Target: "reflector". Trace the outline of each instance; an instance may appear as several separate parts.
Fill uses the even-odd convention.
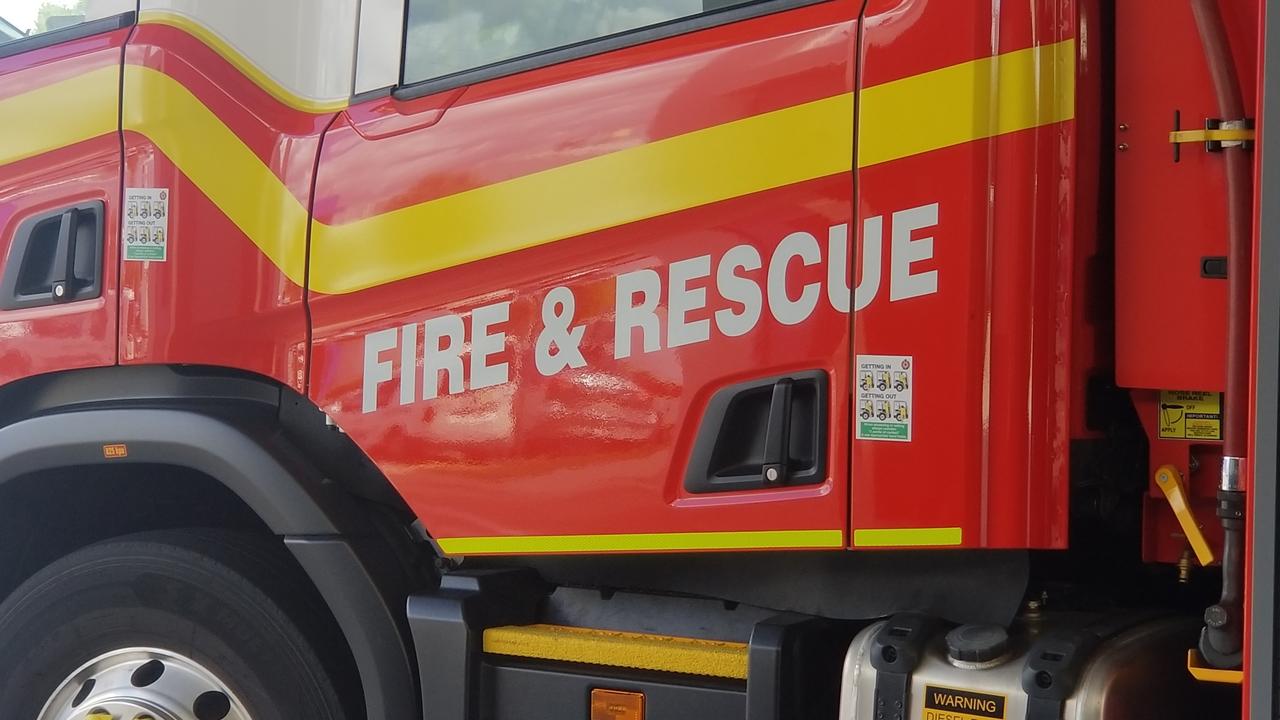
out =
[[[590,720],[644,720],[645,697],[643,693],[609,690],[596,688],[592,690],[591,699],[591,711]]]

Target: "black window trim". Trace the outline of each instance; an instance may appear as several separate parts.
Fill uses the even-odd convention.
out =
[[[135,25],[137,13],[133,10],[123,13],[7,42],[0,44],[0,59],[6,58],[21,54],[104,33],[115,31]]]
[[[391,93],[398,100],[410,100],[449,90],[612,51],[627,48],[706,29],[794,9],[834,1],[830,0],[755,0],[748,4],[733,6],[653,25],[587,40],[446,75],[405,84],[404,79],[408,41],[410,0],[406,0],[401,49],[400,84]]]

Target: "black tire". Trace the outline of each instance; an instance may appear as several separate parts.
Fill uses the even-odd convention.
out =
[[[342,657],[321,659],[326,645],[333,654],[334,629],[325,609],[319,607],[301,572],[284,561],[278,541],[224,533],[189,531],[130,536],[81,549],[38,572],[0,606],[0,703],[6,717],[25,720],[36,718],[59,685],[83,665],[110,652],[143,646],[178,653],[206,667],[240,699],[254,720],[348,720],[357,717],[344,711],[340,693],[351,694],[350,681],[344,686]]]

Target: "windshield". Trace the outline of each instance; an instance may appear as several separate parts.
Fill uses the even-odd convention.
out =
[[[2,43],[25,37],[25,34],[18,30],[18,28],[0,16],[0,43]]]
[[[0,0],[0,44],[76,26],[85,23],[136,10],[138,0]]]

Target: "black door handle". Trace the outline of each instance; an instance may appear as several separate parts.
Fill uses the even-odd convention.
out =
[[[790,450],[790,433],[792,406],[792,393],[793,381],[790,377],[777,380],[773,387],[766,429],[765,454],[761,470],[761,479],[766,486],[783,484],[787,482],[789,475],[788,463]]]
[[[105,203],[99,200],[92,200],[27,218],[16,229],[0,268],[0,310],[14,310],[68,303],[101,297],[103,282],[103,257],[105,241]]]
[[[719,389],[707,403],[685,472],[684,489],[693,494],[744,491],[817,484],[826,481],[829,411],[828,374],[822,370],[803,370],[786,374],[753,379]]]
[[[54,277],[51,290],[55,302],[66,302],[75,296],[75,270],[76,254],[79,225],[79,210],[74,207],[65,211],[61,216],[53,269],[60,274]]]

